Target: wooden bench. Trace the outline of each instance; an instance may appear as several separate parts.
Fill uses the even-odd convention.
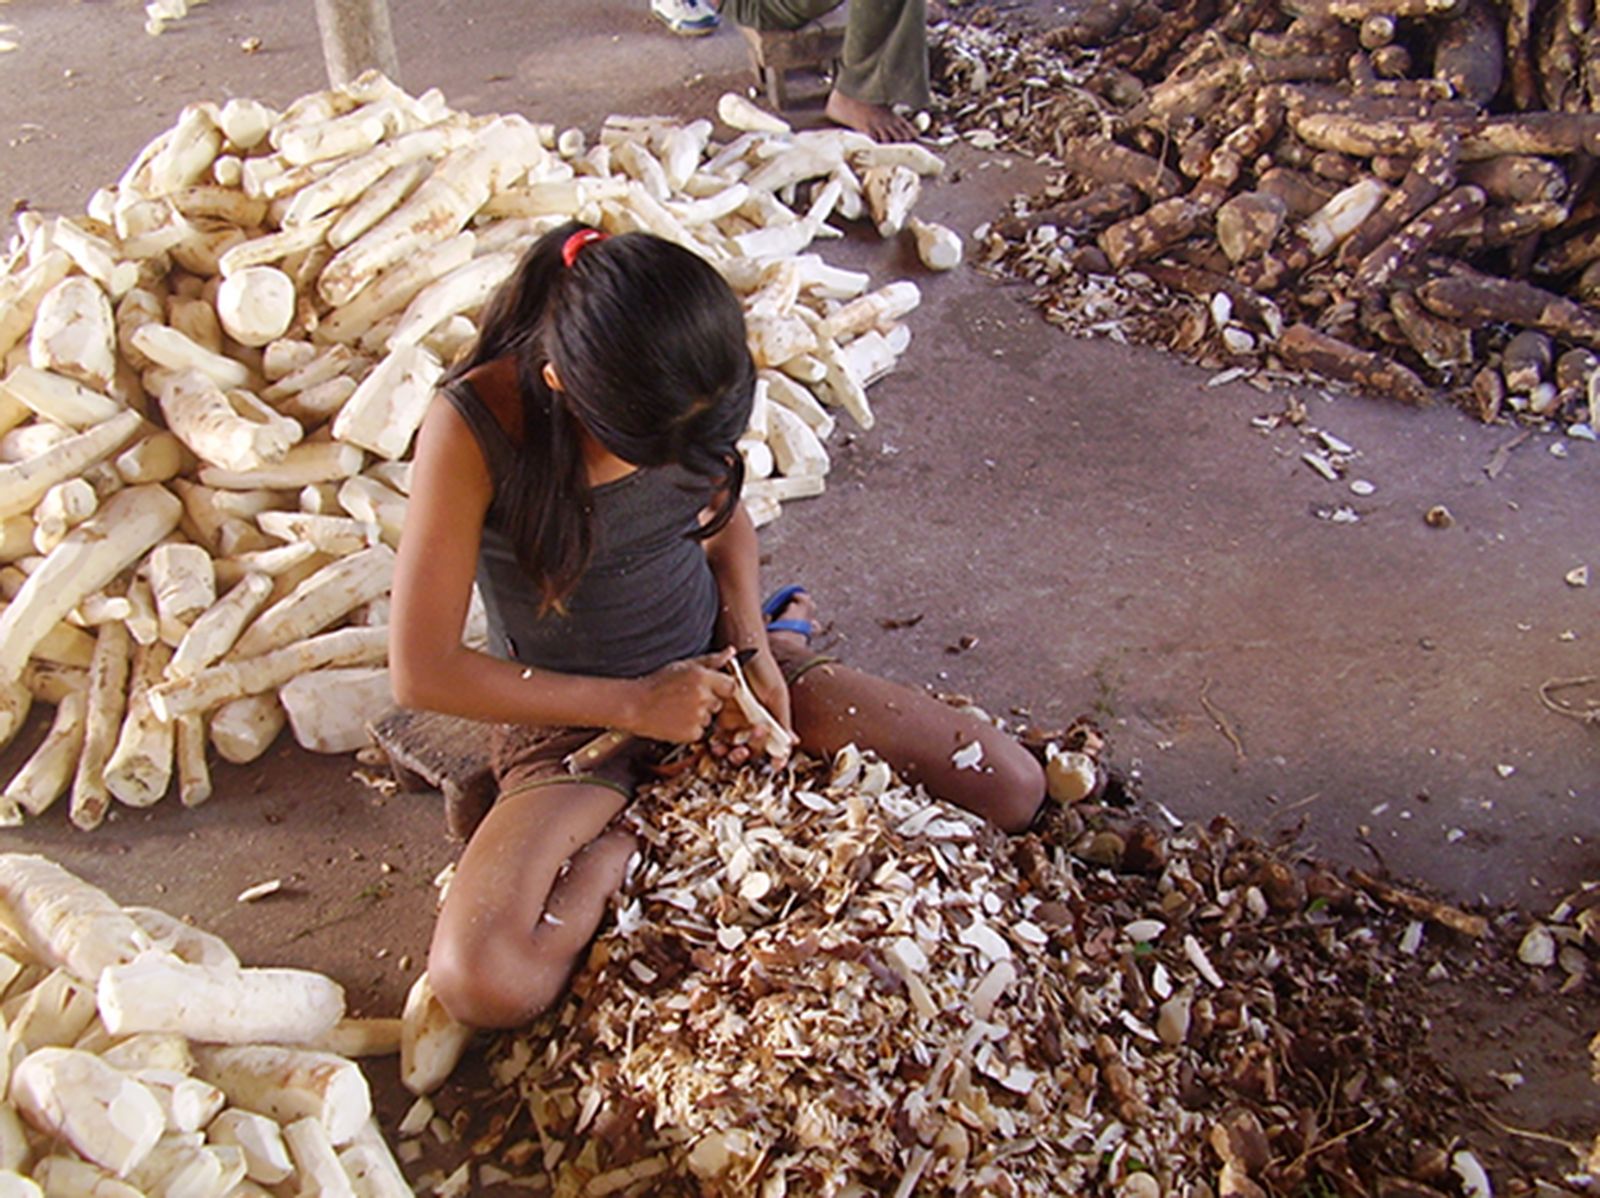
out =
[[[367,727],[373,739],[386,756],[395,782],[401,791],[419,794],[433,789],[443,794],[448,835],[466,842],[498,798],[498,784],[494,773],[493,748],[500,726],[438,713],[396,707]],[[620,733],[569,738],[575,746],[567,758],[567,769],[580,773],[595,769],[617,755],[631,753],[637,741]]]
[[[421,792],[431,789],[443,792],[447,825],[451,837],[465,841],[496,799],[496,786],[490,759],[491,725],[440,714],[396,708],[369,727],[377,743],[387,756],[396,781],[404,792]]]
[[[841,56],[844,38],[843,6],[817,20],[794,30],[757,30],[742,26],[738,27],[748,46],[754,71],[769,104],[776,110],[786,110],[789,100],[787,75],[791,71],[801,70],[821,74],[831,74]]]

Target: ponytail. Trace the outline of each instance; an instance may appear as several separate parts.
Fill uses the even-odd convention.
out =
[[[507,477],[497,480],[496,506],[520,563],[541,590],[544,610],[557,609],[575,586],[593,551],[592,503],[575,420],[544,378],[543,332],[553,296],[561,281],[560,240],[549,234],[530,247],[515,272],[490,299],[481,317],[479,335],[471,351],[448,371],[444,383],[451,384],[477,368],[507,357],[515,360],[521,411],[521,432]]]

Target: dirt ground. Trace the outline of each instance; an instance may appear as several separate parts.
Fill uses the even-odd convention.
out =
[[[1291,834],[1323,857],[1421,883],[1455,902],[1541,912],[1596,871],[1600,743],[1594,731],[1545,711],[1536,690],[1545,680],[1600,673],[1599,587],[1567,586],[1567,571],[1600,562],[1593,508],[1600,453],[1592,444],[1539,435],[1504,453],[1516,430],[1478,425],[1456,412],[1305,392],[1311,422],[1358,449],[1353,472],[1377,487],[1363,499],[1305,467],[1301,433],[1253,427],[1288,399],[1241,385],[1207,386],[1207,374],[1157,352],[1068,338],[1038,320],[1021,289],[966,271],[930,278],[905,247],[858,232],[825,252],[880,279],[915,276],[926,296],[903,369],[874,388],[878,428],[837,440],[827,496],[795,505],[763,533],[769,583],[803,581],[821,600],[835,649],[859,665],[1053,724],[1090,711],[1112,732],[1115,764],[1182,820],[1226,813],[1253,835]],[[190,916],[227,938],[248,960],[318,967],[344,983],[361,1013],[394,1013],[426,950],[435,872],[453,857],[436,798],[384,796],[360,781],[353,759],[310,757],[285,739],[257,765],[217,770],[218,794],[205,808],[119,812],[95,835],[74,832],[59,813],[7,834],[7,846],[46,852],[120,897]],[[279,105],[324,84],[309,3],[212,0],[158,38],[147,36],[135,0],[9,0],[0,12],[19,48],[0,57],[0,200],[74,213],[189,101],[249,95]],[[730,30],[698,41],[674,39],[650,18],[645,1],[392,0],[403,84],[414,93],[437,85],[457,109],[510,112],[594,131],[607,113],[709,114],[720,92],[750,83],[743,44]],[[1587,1076],[1585,1040],[1596,1028],[1589,1002],[1522,1001],[1539,986],[1529,980],[1495,1004],[1463,999],[1438,1030],[1505,1121],[1577,1138],[1600,1127],[1600,1101]],[[969,232],[1043,177],[1037,163],[955,147],[920,211]],[[286,878],[285,892],[248,907],[233,902],[245,885]],[[387,1110],[399,1109],[390,1065],[371,1069]],[[1049,24],[1056,6],[1035,0],[1006,15]],[[1450,529],[1429,529],[1421,514],[1440,503],[1456,516]],[[1487,1078],[1515,1067],[1529,1083],[1510,1095]],[[21,762],[27,736],[0,758],[0,777]],[[1354,524],[1324,518],[1342,504],[1360,515]]]

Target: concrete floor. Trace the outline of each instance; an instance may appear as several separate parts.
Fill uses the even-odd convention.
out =
[[[880,278],[916,276],[926,296],[903,369],[873,389],[880,424],[837,445],[828,496],[792,506],[765,534],[769,582],[802,580],[817,594],[849,659],[909,682],[968,693],[994,710],[1024,709],[1043,725],[1093,711],[1112,732],[1115,761],[1181,819],[1228,815],[1253,834],[1302,829],[1302,842],[1341,864],[1381,865],[1463,902],[1517,903],[1536,913],[1595,872],[1600,823],[1600,735],[1540,707],[1540,682],[1600,672],[1600,540],[1592,513],[1600,449],[1543,435],[1511,451],[1496,479],[1485,468],[1516,430],[1478,425],[1457,413],[1306,393],[1311,422],[1359,450],[1352,473],[1378,488],[1364,499],[1301,464],[1302,434],[1253,428],[1252,418],[1283,410],[1287,397],[1236,385],[1207,388],[1207,374],[1156,352],[1067,338],[1037,319],[1022,290],[971,273],[925,277],[904,247],[855,234],[827,252]],[[319,967],[341,979],[364,1010],[393,1012],[426,947],[433,872],[453,856],[432,800],[385,799],[353,779],[351,759],[313,759],[286,743],[255,768],[218,770],[219,794],[206,809],[127,813],[90,837],[53,815],[6,837],[10,845],[47,851],[129,901],[151,902],[215,928],[251,959]],[[134,0],[11,0],[0,11],[20,49],[0,57],[0,200],[75,212],[189,101],[242,95],[280,105],[323,84],[309,3],[214,0],[153,39]],[[593,131],[608,112],[708,114],[721,91],[748,84],[742,43],[730,33],[692,42],[666,36],[638,0],[452,3],[392,0],[404,86],[415,92],[438,85],[455,108],[526,115]],[[950,177],[925,192],[922,212],[970,231],[1041,177],[1032,163],[957,150]],[[1576,1024],[1540,1040],[1569,1116],[1593,1112]],[[231,899],[248,882],[292,876],[290,892],[245,909]],[[1438,503],[1455,513],[1453,528],[1430,530],[1421,514]],[[1598,585],[1575,589],[1562,576],[1588,563]],[[1202,693],[1240,741],[1240,755],[1202,703]],[[1351,525],[1318,516],[1343,504],[1361,516]],[[1036,0],[1023,7],[1047,22],[1053,6]],[[0,763],[6,774],[22,759],[18,745]]]

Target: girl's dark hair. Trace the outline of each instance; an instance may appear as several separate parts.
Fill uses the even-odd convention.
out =
[[[595,548],[591,497],[580,449],[579,423],[622,460],[643,468],[675,464],[711,481],[717,490],[714,516],[693,535],[703,540],[727,525],[741,496],[744,466],[735,444],[749,422],[755,379],[740,303],[724,280],[706,261],[687,249],[650,234],[630,233],[586,243],[567,266],[561,253],[569,238],[587,226],[571,222],[547,233],[530,246],[515,272],[487,303],[474,348],[446,375],[446,385],[484,364],[508,357],[515,358],[522,402],[523,432],[511,476],[501,481],[497,502],[522,564],[542,591],[546,610],[559,607],[575,587]],[[563,390],[554,392],[542,377],[545,363],[553,365]]]

